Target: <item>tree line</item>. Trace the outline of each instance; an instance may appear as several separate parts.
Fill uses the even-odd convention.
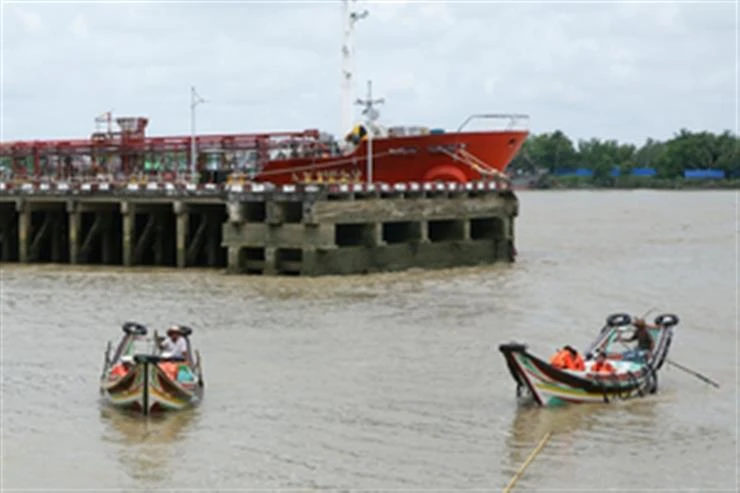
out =
[[[740,178],[740,139],[728,130],[720,134],[709,132],[693,132],[683,129],[668,140],[660,141],[649,138],[641,147],[612,140],[589,139],[575,143],[560,130],[529,136],[509,167],[511,172],[521,171],[525,173],[546,170],[552,173],[580,168],[591,169],[594,180],[607,179],[616,167],[622,175],[629,174],[633,168],[654,168],[658,178],[674,179],[683,177],[685,170],[704,169],[724,170],[726,177]]]

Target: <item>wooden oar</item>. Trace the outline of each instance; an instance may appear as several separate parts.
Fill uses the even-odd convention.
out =
[[[707,377],[686,367],[679,364],[671,360],[666,358],[666,362],[692,375],[719,389],[720,385]]]
[[[503,491],[503,493],[508,493],[513,487],[524,471],[532,461],[536,455],[540,452],[552,434],[552,431],[548,431],[537,446],[530,455],[514,476],[510,481]]]

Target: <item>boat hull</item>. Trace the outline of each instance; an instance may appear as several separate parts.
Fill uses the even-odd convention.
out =
[[[105,377],[101,382],[101,395],[107,404],[123,410],[138,412],[146,415],[156,413],[177,411],[193,407],[199,404],[203,397],[203,381],[196,378],[194,382],[183,383],[171,378],[163,369],[160,363],[144,361],[135,364],[124,377],[117,378]]]
[[[494,131],[490,132],[464,132],[396,137],[374,138],[372,144],[372,181],[391,184],[405,182],[433,182],[437,181],[462,183],[500,176],[519,150],[528,135],[528,131]],[[354,151],[346,155],[321,158],[298,158],[269,161],[255,177],[254,181],[269,182],[277,184],[342,182],[346,183],[365,182],[367,177],[368,140],[362,140]]]
[[[533,400],[541,406],[551,406],[566,403],[588,403],[609,402],[615,400],[624,400],[644,396],[657,390],[657,375],[650,365],[623,361],[616,374],[605,374],[583,371],[560,370],[528,352],[524,346],[513,344],[500,346],[500,350],[504,353],[511,373],[518,385],[519,395],[522,389],[526,389]]]

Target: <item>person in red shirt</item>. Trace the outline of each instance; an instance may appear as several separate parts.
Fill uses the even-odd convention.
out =
[[[602,373],[615,373],[615,368],[606,360],[606,355],[603,351],[599,351],[596,355],[596,361],[591,368],[591,372]]]
[[[564,349],[567,350],[570,356],[570,366],[567,368],[578,371],[585,371],[585,366],[583,358],[578,352],[577,350],[567,344]]]

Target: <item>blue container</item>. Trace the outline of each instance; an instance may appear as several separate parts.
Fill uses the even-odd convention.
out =
[[[684,177],[687,179],[721,179],[725,178],[725,170],[707,170],[698,169],[694,170],[684,170]]]
[[[648,167],[644,167],[642,168],[635,168],[631,171],[631,175],[633,176],[646,177],[651,177],[656,175],[656,171],[654,168]]]
[[[559,168],[554,171],[552,175],[563,177],[589,177],[593,175],[593,171],[586,168],[578,168],[574,170],[565,168]]]
[[[593,171],[589,169],[585,168],[577,168],[573,174],[573,176],[582,177],[590,177],[593,175]]]

